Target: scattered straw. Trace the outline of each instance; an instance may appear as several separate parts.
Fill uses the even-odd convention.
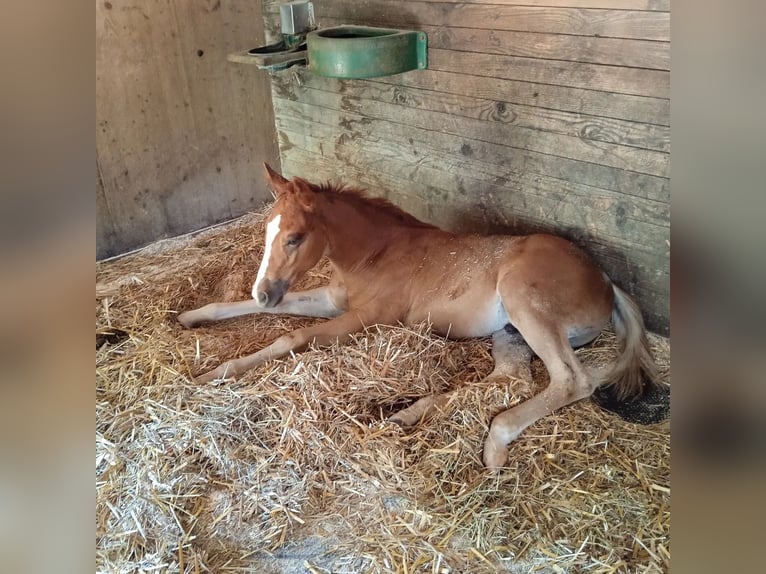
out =
[[[246,298],[262,251],[262,215],[255,214],[228,226],[98,265],[96,292],[97,365],[96,444],[97,508],[97,570],[105,572],[394,572],[663,572],[669,564],[669,424],[642,427],[628,423],[584,400],[533,425],[512,445],[510,469],[494,474],[481,468],[481,446],[493,414],[524,399],[523,386],[491,386],[480,381],[492,369],[488,341],[451,342],[429,334],[426,327],[380,326],[357,335],[346,345],[311,350],[263,366],[232,383],[197,386],[188,374],[211,368],[225,359],[257,350],[276,336],[316,320],[273,316],[244,317],[187,331],[175,322],[175,313],[213,301]],[[459,388],[449,406],[407,433],[384,420],[392,413],[427,393]],[[588,365],[606,364],[615,354],[614,337],[607,332],[578,354]],[[669,341],[652,336],[654,351],[666,380],[669,372]],[[307,276],[302,288],[326,282],[329,269],[324,264]],[[533,361],[534,391],[544,386],[547,375],[539,360]]]

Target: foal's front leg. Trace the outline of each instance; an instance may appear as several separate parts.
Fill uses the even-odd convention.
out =
[[[282,301],[276,306],[269,308],[262,307],[254,299],[230,303],[212,303],[197,309],[184,312],[178,316],[179,322],[185,327],[190,328],[205,322],[222,320],[248,314],[262,313],[298,315],[312,317],[324,317],[328,318],[337,317],[345,310],[346,300],[346,294],[342,288],[334,286],[327,286],[304,291],[286,293]]]
[[[272,359],[284,356],[294,351],[302,350],[309,344],[313,342],[321,346],[329,344],[336,340],[343,340],[352,333],[360,331],[365,324],[357,312],[348,312],[342,315],[324,323],[297,330],[282,336],[263,349],[252,354],[229,361],[210,371],[202,374],[195,378],[195,382],[206,383],[217,379],[230,378],[240,375],[249,370]]]

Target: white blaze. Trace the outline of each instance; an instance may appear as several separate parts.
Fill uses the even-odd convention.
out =
[[[252,298],[257,299],[258,286],[267,273],[273,243],[280,230],[279,224],[281,219],[281,215],[278,215],[267,224],[266,233],[264,253],[255,282],[252,289]]]

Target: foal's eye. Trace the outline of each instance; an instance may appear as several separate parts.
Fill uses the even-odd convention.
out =
[[[293,247],[297,246],[303,241],[304,237],[302,234],[294,234],[296,235],[289,236],[286,242],[287,247],[288,246]]]

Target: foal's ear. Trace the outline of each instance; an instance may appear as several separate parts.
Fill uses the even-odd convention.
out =
[[[284,186],[289,182],[283,176],[274,170],[264,161],[265,175],[267,180],[272,186],[278,195],[281,195],[284,190]]]
[[[296,200],[305,211],[309,212],[313,212],[315,205],[315,192],[309,182],[299,177],[294,177],[292,181],[294,196]]]

